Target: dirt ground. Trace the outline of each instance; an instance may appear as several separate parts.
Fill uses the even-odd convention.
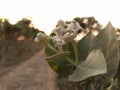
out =
[[[0,79],[0,90],[58,90],[57,86],[55,80],[56,82],[55,76],[56,78],[56,75],[49,67],[46,61],[44,61],[44,54],[42,49],[41,51],[40,51],[29,59],[30,60],[27,60],[19,65],[14,69],[2,77]]]

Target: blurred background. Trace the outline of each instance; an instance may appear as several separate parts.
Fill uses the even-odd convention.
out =
[[[24,17],[31,19],[35,27],[45,31],[48,35],[50,33],[53,28],[54,28],[57,21],[61,19],[65,21],[67,20],[71,20],[76,17],[88,17],[93,16],[104,26],[110,21],[112,22],[113,26],[118,27],[120,26],[119,20],[120,22],[120,17],[119,8],[120,8],[119,4],[119,0],[48,0],[50,1],[46,0],[0,0],[0,17],[8,18],[11,23],[15,23],[20,20]]]
[[[80,26],[81,24],[84,29],[90,29],[99,30],[103,27],[109,22],[113,23],[112,24],[116,29],[116,33],[119,38],[118,38],[120,41],[120,17],[119,8],[120,10],[119,0],[0,0],[0,87],[1,87],[1,78],[5,75],[17,68],[22,62],[29,61],[32,57],[33,59],[29,62],[34,63],[34,58],[38,57],[40,60],[41,56],[35,53],[38,53],[44,47],[34,42],[34,39],[37,33],[40,32],[45,33],[49,35],[51,32],[55,27],[58,21],[58,20],[71,21],[74,19],[79,22]],[[36,65],[32,65],[35,66],[42,66],[36,69],[40,70],[44,68],[40,68],[42,67],[49,67],[45,64],[36,62]],[[88,24],[83,24],[85,18],[86,20],[87,18]],[[47,73],[46,70],[42,70],[43,73],[47,75],[49,71]],[[46,76],[47,80],[51,81],[51,77]],[[18,89],[13,88],[15,89],[4,89],[7,90],[22,90],[17,88]],[[50,89],[40,89],[43,90],[58,90],[57,89]],[[21,71],[25,77],[25,72],[23,71],[24,72]],[[32,67],[34,69],[33,70],[32,74],[36,68]],[[16,81],[12,80],[15,82],[12,85],[14,86]],[[29,89],[24,89],[27,90],[34,90],[27,88]],[[22,81],[21,84],[25,85]],[[40,90],[38,89],[33,88],[35,90]],[[38,79],[36,80],[40,80],[42,79]],[[31,86],[27,86],[25,87],[29,87]],[[2,89],[0,88],[1,89],[0,90],[4,90]]]

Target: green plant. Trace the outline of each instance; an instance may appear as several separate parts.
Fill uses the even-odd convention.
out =
[[[82,86],[83,87],[79,90],[114,90],[112,89],[118,90],[117,83],[117,77],[115,77],[117,72],[117,69],[119,64],[120,54],[118,40],[117,42],[115,31],[113,26],[109,22],[107,25],[104,29],[100,30],[99,34],[96,36],[95,37],[91,31],[86,35],[86,36],[81,39],[77,41],[75,41],[75,39],[78,34],[78,32],[84,31],[84,30],[79,24],[79,23],[74,20],[68,23],[64,22],[65,21],[59,20],[56,27],[50,35],[51,36],[47,36],[47,35],[42,33],[38,33],[36,38],[35,39],[36,42],[45,44],[45,55],[46,55],[45,59],[53,70],[59,74],[64,80],[76,83]]]

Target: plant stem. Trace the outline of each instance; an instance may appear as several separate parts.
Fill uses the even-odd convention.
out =
[[[72,43],[75,55],[75,64],[77,65],[79,60],[78,55],[77,43],[74,41]]]
[[[48,47],[53,51],[56,53],[60,52],[59,51],[53,47],[44,40],[44,42],[47,46]]]
[[[47,44],[48,47],[56,53],[60,52],[53,47],[51,45]]]
[[[53,47],[48,43],[44,40],[44,43],[52,50],[56,53],[60,53],[60,51],[59,51]],[[65,58],[69,61],[68,62],[75,66],[76,66],[76,62],[75,64],[69,57]]]
[[[70,63],[74,66],[76,66],[76,63],[75,63],[68,57],[66,58],[69,62]]]

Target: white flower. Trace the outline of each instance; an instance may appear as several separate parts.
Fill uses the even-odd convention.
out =
[[[54,38],[52,38],[54,43],[55,43],[56,48],[57,47],[62,46],[68,44],[68,43],[73,41],[77,34],[79,30],[83,30],[81,26],[79,25],[80,24],[75,21],[70,22],[72,23],[66,24],[63,20],[59,20],[56,27],[53,31],[53,33],[56,35],[52,37]]]
[[[55,44],[55,47],[57,47],[65,45],[66,43],[63,39],[63,38],[57,35],[52,38],[52,39]]]
[[[68,25],[68,26],[66,30],[64,31],[67,32],[73,32],[73,35],[75,38],[79,30],[83,30],[83,29],[79,24],[78,22],[74,21],[73,21],[69,24]]]

